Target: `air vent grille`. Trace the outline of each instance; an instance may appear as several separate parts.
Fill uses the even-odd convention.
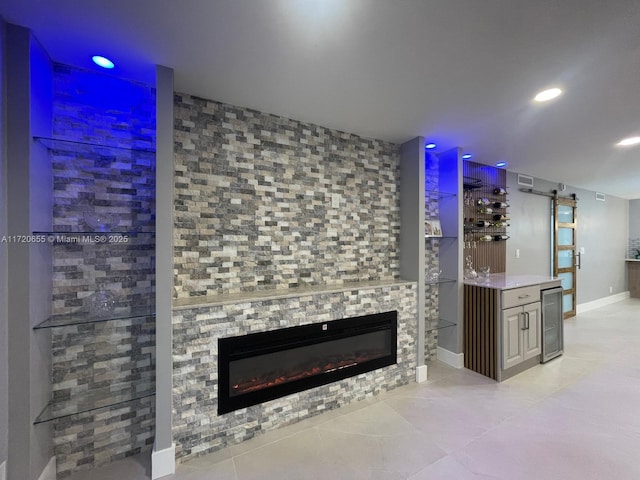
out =
[[[534,185],[534,181],[533,177],[528,176],[520,174],[518,174],[518,184],[527,187],[532,188]]]

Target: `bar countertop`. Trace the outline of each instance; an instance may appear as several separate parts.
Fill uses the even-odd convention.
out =
[[[560,279],[556,277],[541,275],[508,275],[503,273],[490,274],[487,278],[479,277],[473,280],[465,279],[463,284],[478,286],[500,290],[504,290],[535,285],[539,285],[544,288],[549,288],[561,285]]]

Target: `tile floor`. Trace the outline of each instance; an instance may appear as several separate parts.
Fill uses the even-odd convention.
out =
[[[501,384],[466,370],[457,370],[438,362],[429,365],[429,381],[422,384],[411,384],[367,401],[352,405],[255,438],[242,444],[178,465],[176,474],[164,478],[168,480],[298,480],[317,479],[346,480],[465,480],[470,479],[533,480],[640,479],[640,299],[630,299],[582,314],[565,322],[565,354],[549,363],[537,366]],[[79,472],[70,480],[145,480],[149,478],[149,453],[88,472]]]

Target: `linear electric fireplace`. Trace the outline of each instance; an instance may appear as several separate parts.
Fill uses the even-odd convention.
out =
[[[373,370],[397,363],[397,311],[350,318],[234,337],[218,339],[219,367],[218,383],[219,389],[218,402],[218,413],[222,414]]]

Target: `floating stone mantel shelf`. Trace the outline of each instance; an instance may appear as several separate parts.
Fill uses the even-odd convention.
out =
[[[280,289],[224,294],[213,296],[205,296],[175,299],[173,303],[173,309],[176,310],[188,309],[196,307],[204,307],[234,304],[246,302],[293,298],[305,296],[377,288],[398,286],[415,284],[417,282],[399,279],[390,279],[388,280],[382,280],[355,282],[331,285],[320,285]]]

